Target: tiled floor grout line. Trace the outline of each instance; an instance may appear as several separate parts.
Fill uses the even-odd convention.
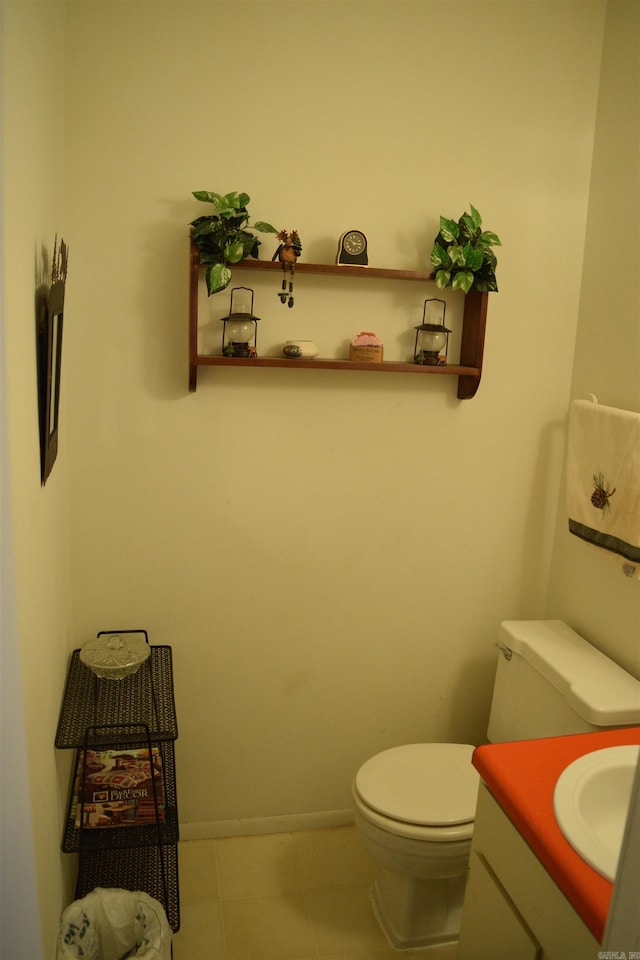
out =
[[[307,921],[312,935],[314,950],[314,960],[320,960],[320,952],[318,939],[313,921],[310,912],[305,889],[301,874],[299,856],[294,838],[293,832],[289,832],[288,837],[290,848],[290,854],[293,862],[295,875],[298,891],[302,897]]]
[[[314,947],[314,956],[317,960],[321,960],[320,948],[315,926],[312,919],[307,899],[307,892],[303,889],[301,884],[301,892],[303,899],[306,915],[311,931]]]
[[[220,960],[228,960],[229,951],[225,927],[224,913],[222,895],[221,874],[218,859],[218,843],[215,838],[213,841],[213,849],[217,890],[218,896],[218,905],[223,944],[224,948],[224,957]]]

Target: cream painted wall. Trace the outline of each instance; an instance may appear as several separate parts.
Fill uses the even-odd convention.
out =
[[[103,628],[144,625],[155,642],[173,645],[180,730],[178,750],[181,819],[187,836],[260,825],[272,818],[347,810],[352,773],[366,757],[386,746],[417,739],[477,740],[483,737],[492,680],[495,630],[500,618],[543,615],[562,463],[563,436],[577,319],[604,12],[601,2],[93,3],[67,5],[65,227],[73,252],[73,279],[68,298],[69,470],[76,644]],[[203,371],[196,395],[187,394],[187,222],[204,211],[189,195],[193,189],[247,190],[255,217],[300,230],[307,259],[332,260],[340,232],[356,224],[369,235],[371,264],[425,268],[440,213],[458,216],[471,201],[500,236],[499,294],[491,297],[483,381],[476,399],[459,403],[454,380],[291,371]],[[273,283],[255,302],[268,344],[296,335],[314,337],[327,353],[362,329],[382,330],[394,351],[421,316],[423,299],[438,291],[298,278],[295,309],[284,314]]]
[[[27,889],[21,872],[29,871],[29,844],[25,844],[24,858],[3,890],[2,955],[20,960],[35,960],[35,941],[42,937],[42,957],[53,956],[58,917],[69,896],[68,875],[73,865],[59,850],[71,758],[52,749],[68,653],[72,648],[68,497],[67,368],[63,359],[59,459],[44,489],[40,484],[35,338],[35,289],[46,280],[55,235],[63,231],[64,30],[62,5],[57,2],[3,2],[2,69],[3,96],[2,155],[3,178],[2,209],[4,360],[6,407],[6,432],[2,448],[8,452],[8,488],[2,495],[11,497],[14,557],[7,552],[8,529],[3,529],[2,597],[11,603],[10,627],[2,635],[2,681],[19,685],[6,692],[17,711],[11,719],[12,727],[3,726],[2,775],[18,793],[22,807],[30,812],[39,904],[24,901],[17,906],[13,900]],[[23,726],[30,783],[18,780],[23,766],[12,750],[20,741]],[[12,861],[9,849],[3,847],[3,866]],[[22,671],[22,687],[19,677],[5,671],[16,668]],[[11,816],[11,808],[3,807],[2,816]],[[12,729],[15,741],[4,739]]]
[[[640,180],[640,88],[638,82],[640,6],[628,0],[616,0],[608,5],[600,86],[579,317],[571,391],[571,398],[597,394],[601,403],[640,412]],[[561,485],[548,602],[548,615],[563,618],[636,676],[640,677],[640,583],[623,576],[621,563],[609,558],[604,552],[586,546],[568,533],[565,488]],[[612,236],[618,236],[614,254],[605,252]]]

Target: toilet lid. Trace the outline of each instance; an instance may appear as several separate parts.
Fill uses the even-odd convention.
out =
[[[471,762],[474,746],[462,744],[422,743],[405,745],[384,751],[365,762],[355,777],[356,790],[365,803],[379,813],[389,818],[410,823],[436,826],[467,823],[474,819],[479,781],[479,776]]]

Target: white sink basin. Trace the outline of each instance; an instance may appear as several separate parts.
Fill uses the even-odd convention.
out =
[[[614,881],[629,807],[634,777],[640,751],[639,745],[627,745],[602,749],[586,754],[568,766],[558,779],[554,792],[554,813],[562,833],[577,853],[607,880]]]

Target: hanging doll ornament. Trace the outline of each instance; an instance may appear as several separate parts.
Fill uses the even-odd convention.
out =
[[[282,304],[287,303],[290,308],[294,306],[293,287],[294,274],[296,262],[302,251],[302,245],[298,233],[294,230],[289,233],[282,229],[276,234],[280,244],[272,260],[278,259],[282,264],[282,286],[279,295]]]

